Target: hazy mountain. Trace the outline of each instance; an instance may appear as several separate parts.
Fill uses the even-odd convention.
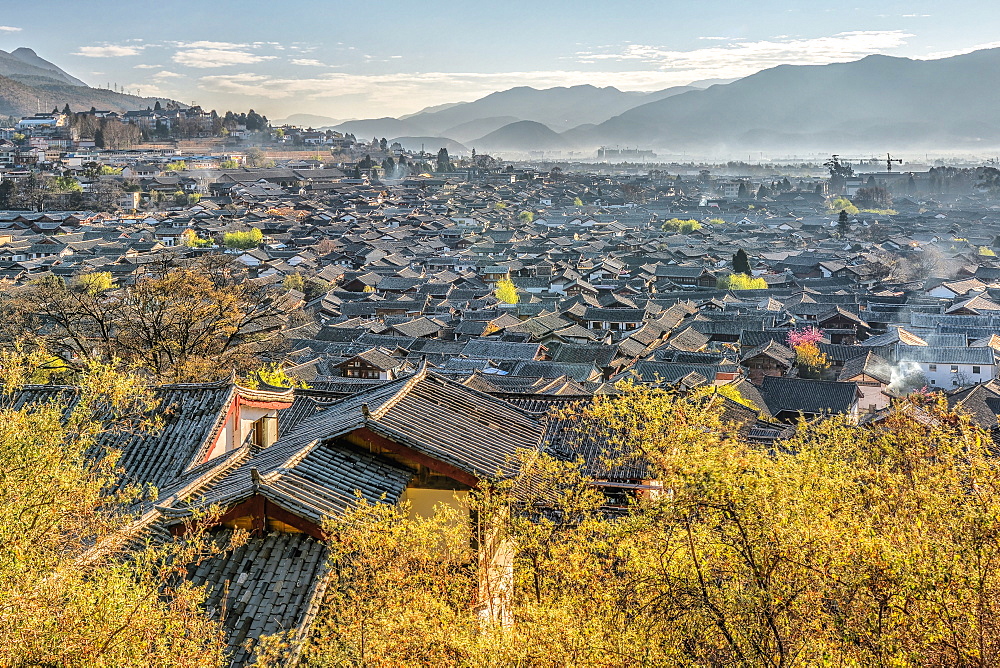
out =
[[[903,148],[964,148],[1000,146],[1000,125],[996,121],[1000,100],[1000,49],[990,49],[938,60],[917,60],[877,55],[853,62],[815,66],[781,65],[725,85],[718,85],[637,106],[592,128],[572,130],[563,137],[578,147],[627,144],[663,149],[694,149],[724,151],[802,149],[879,152]]]
[[[415,136],[432,134],[419,125],[410,121],[387,117],[376,119],[364,119],[344,122],[335,126],[334,130],[347,134],[354,134],[357,139],[368,139],[372,137]]]
[[[450,155],[469,154],[471,150],[461,143],[445,137],[419,136],[403,136],[389,140],[389,143],[398,142],[405,149],[412,151],[420,151],[422,147],[427,153],[436,154],[440,148],[446,148]]]
[[[287,124],[302,127],[311,127],[316,128],[334,126],[345,121],[341,120],[319,115],[303,113],[297,113],[291,115],[284,119],[271,121],[272,125],[278,125]]]
[[[107,110],[122,111],[152,107],[157,101],[168,102],[163,98],[153,98],[128,95],[109,90],[92,88],[64,71],[54,64],[41,58],[32,49],[21,47],[9,53],[0,50],[0,115],[21,116],[31,115],[39,111],[48,112],[57,107],[61,109],[68,103],[73,111],[88,110],[92,107]]]
[[[677,87],[652,93],[636,92],[624,92],[612,87],[599,88],[591,85],[538,89],[527,87],[518,87],[493,93],[475,101],[456,105],[437,111],[419,113],[405,119],[436,133],[442,133],[454,127],[482,119],[504,116],[539,122],[557,130],[564,130],[586,123],[599,123],[640,104],[688,91],[691,87]]]
[[[445,103],[426,107],[417,112],[400,116],[399,118],[403,120],[408,119],[423,113],[430,113],[443,110],[463,104],[467,104],[467,102],[459,102]]]
[[[26,84],[33,85],[40,83],[48,83],[67,84],[75,86],[87,86],[84,82],[70,75],[54,64],[41,58],[31,48],[21,47],[10,53],[0,50],[0,75]]]
[[[519,121],[507,125],[476,140],[468,143],[480,152],[499,151],[527,152],[534,151],[559,150],[567,147],[568,143],[564,138],[542,123],[531,121]]]
[[[441,133],[442,135],[455,138],[460,141],[464,142],[477,138],[494,131],[504,126],[522,119],[512,116],[496,116],[477,119],[463,123],[448,129]]]

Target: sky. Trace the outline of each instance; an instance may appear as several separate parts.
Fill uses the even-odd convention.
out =
[[[93,86],[117,86],[144,96],[161,96],[221,111],[254,109],[274,120],[301,112],[341,119],[399,116],[438,104],[472,100],[516,85],[543,88],[584,84],[650,91],[707,79],[735,79],[778,64],[820,64],[855,60],[874,53],[913,58],[937,58],[1000,45],[1000,3],[995,0],[869,0],[854,8],[847,1],[803,0],[683,0],[636,1],[624,0],[505,0],[498,2],[435,0],[300,0],[289,4],[251,0],[172,0],[163,3],[146,0],[35,0],[14,12],[0,12],[0,50],[25,46]]]

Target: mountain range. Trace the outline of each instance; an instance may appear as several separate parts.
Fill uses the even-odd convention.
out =
[[[61,108],[68,103],[73,110],[84,110],[92,107],[118,111],[143,108],[154,105],[157,100],[168,101],[161,98],[149,98],[123,94],[110,90],[89,87],[86,83],[39,56],[30,48],[20,47],[9,53],[0,49],[0,115],[21,116],[31,115],[39,111],[47,112],[56,107]]]
[[[360,138],[409,136],[453,141],[481,151],[520,153],[535,151],[592,150],[600,146],[634,146],[670,152],[697,150],[734,154],[752,150],[826,150],[878,152],[889,150],[1000,148],[1000,49],[986,49],[930,61],[877,55],[850,62],[822,65],[779,65],[735,81],[705,82],[648,93],[624,92],[612,87],[577,86],[539,90],[523,87],[493,93],[475,101],[434,107],[404,117],[355,120],[335,126]]]

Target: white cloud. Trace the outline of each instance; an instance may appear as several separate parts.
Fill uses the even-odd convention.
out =
[[[113,57],[132,56],[139,55],[144,46],[138,45],[103,45],[101,46],[83,46],[73,55],[98,58]]]
[[[151,78],[160,80],[170,78],[176,78],[183,77],[184,75],[174,72],[163,70],[151,76]]]
[[[924,56],[917,57],[917,59],[924,60],[930,60],[946,58],[970,53],[974,51],[986,49],[991,49],[1000,47],[1000,41],[993,41],[995,42],[984,43],[964,48],[953,50],[936,52],[928,54]]]
[[[685,72],[693,79],[721,76],[729,77],[744,76],[766,68],[782,64],[823,64],[853,60],[875,53],[879,53],[904,45],[911,34],[901,30],[886,31],[855,31],[815,38],[779,38],[749,42],[740,42],[683,51],[648,45],[630,44],[621,49],[601,52],[588,51],[577,53],[581,63],[604,61],[624,63],[641,63],[665,72]]]
[[[138,64],[133,66],[134,69],[157,69],[162,67],[162,65],[156,64]]]
[[[19,27],[0,25],[0,32],[19,32],[23,29]]]
[[[302,66],[327,67],[324,63],[314,59],[293,59],[290,61],[292,65]]]
[[[179,51],[172,57],[173,62],[182,65],[195,68],[211,68],[228,66],[253,64],[276,58],[275,56],[266,56],[255,54],[249,51],[229,48],[207,48],[191,48]]]

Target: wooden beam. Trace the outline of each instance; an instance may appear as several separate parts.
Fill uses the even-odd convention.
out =
[[[475,475],[412,449],[380,435],[367,428],[363,427],[351,433],[374,445],[387,451],[401,456],[413,461],[436,473],[443,475],[465,485],[474,488],[478,486],[479,480]]]
[[[319,540],[326,540],[328,537],[320,526],[311,521],[294,514],[282,508],[262,495],[257,494],[231,507],[211,524],[218,525],[244,517],[251,518],[252,529],[251,533],[259,535],[265,533],[268,529],[267,520],[272,519],[282,522],[299,530]],[[170,529],[171,534],[175,536],[181,536],[187,531],[187,524],[173,525]]]

